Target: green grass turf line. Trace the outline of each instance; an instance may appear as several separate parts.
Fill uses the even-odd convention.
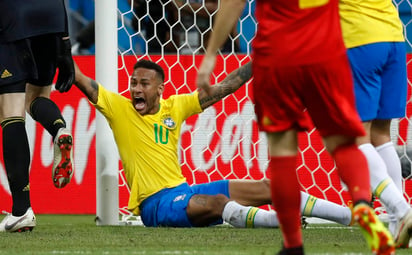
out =
[[[18,254],[102,254],[106,255],[115,254],[142,254],[146,255],[155,254],[161,255],[190,254],[241,255],[246,254],[273,255],[281,248],[281,235],[279,229],[236,229],[227,225],[205,228],[147,228],[140,226],[95,226],[94,215],[37,215],[37,226],[32,232],[20,233],[0,233],[0,255],[5,254],[9,255]],[[367,247],[362,235],[357,227],[346,227],[336,224],[311,224],[303,231],[306,254],[371,254]],[[397,250],[397,254],[411,254],[412,249]]]

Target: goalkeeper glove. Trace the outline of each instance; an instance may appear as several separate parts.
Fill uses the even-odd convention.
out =
[[[74,65],[71,53],[71,44],[69,39],[64,39],[58,38],[57,49],[57,67],[59,70],[56,85],[55,83],[55,88],[62,93],[69,91],[74,81],[75,77],[75,72]]]

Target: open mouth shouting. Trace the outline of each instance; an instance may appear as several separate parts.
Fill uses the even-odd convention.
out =
[[[133,104],[135,108],[137,111],[141,111],[144,110],[144,109],[146,105],[146,100],[144,98],[140,97],[134,97],[133,100]]]

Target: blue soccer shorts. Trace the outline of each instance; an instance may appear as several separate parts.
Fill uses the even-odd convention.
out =
[[[189,186],[186,182],[174,188],[170,188],[164,189],[145,199],[140,206],[140,212],[141,218],[145,226],[150,227],[158,227],[162,226],[173,227],[193,227],[193,226],[188,218],[186,211],[187,206],[191,197],[196,194],[211,195],[223,194],[229,197],[229,180],[222,180],[213,182]],[[210,225],[215,225],[223,223],[222,219]]]
[[[355,90],[356,106],[362,121],[370,121],[375,119],[379,119],[383,120],[404,117],[406,111],[407,89],[406,55],[406,51],[404,42],[382,42],[380,43],[374,43],[348,49],[348,55],[351,65],[353,75]]]

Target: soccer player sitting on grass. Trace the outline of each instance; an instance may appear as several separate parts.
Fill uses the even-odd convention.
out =
[[[189,94],[174,95],[166,99],[161,99],[164,88],[164,72],[161,66],[149,60],[140,60],[135,64],[130,83],[130,91],[131,99],[109,91],[95,81],[84,75],[76,65],[75,85],[87,96],[89,100],[106,118],[113,132],[123,165],[127,182],[131,190],[127,209],[140,216],[145,226],[198,227],[219,224],[225,221],[236,227],[278,227],[278,221],[275,212],[256,208],[259,206],[271,204],[270,185],[269,180],[224,180],[189,186],[181,170],[178,158],[178,141],[180,137],[181,126],[187,118],[202,111],[238,89],[252,77],[251,63],[246,64],[228,75],[222,82],[211,87],[212,92],[207,96],[202,89]],[[351,209],[302,193],[302,215],[319,217],[331,220],[347,225],[351,222]],[[162,139],[155,138],[163,135]]]

